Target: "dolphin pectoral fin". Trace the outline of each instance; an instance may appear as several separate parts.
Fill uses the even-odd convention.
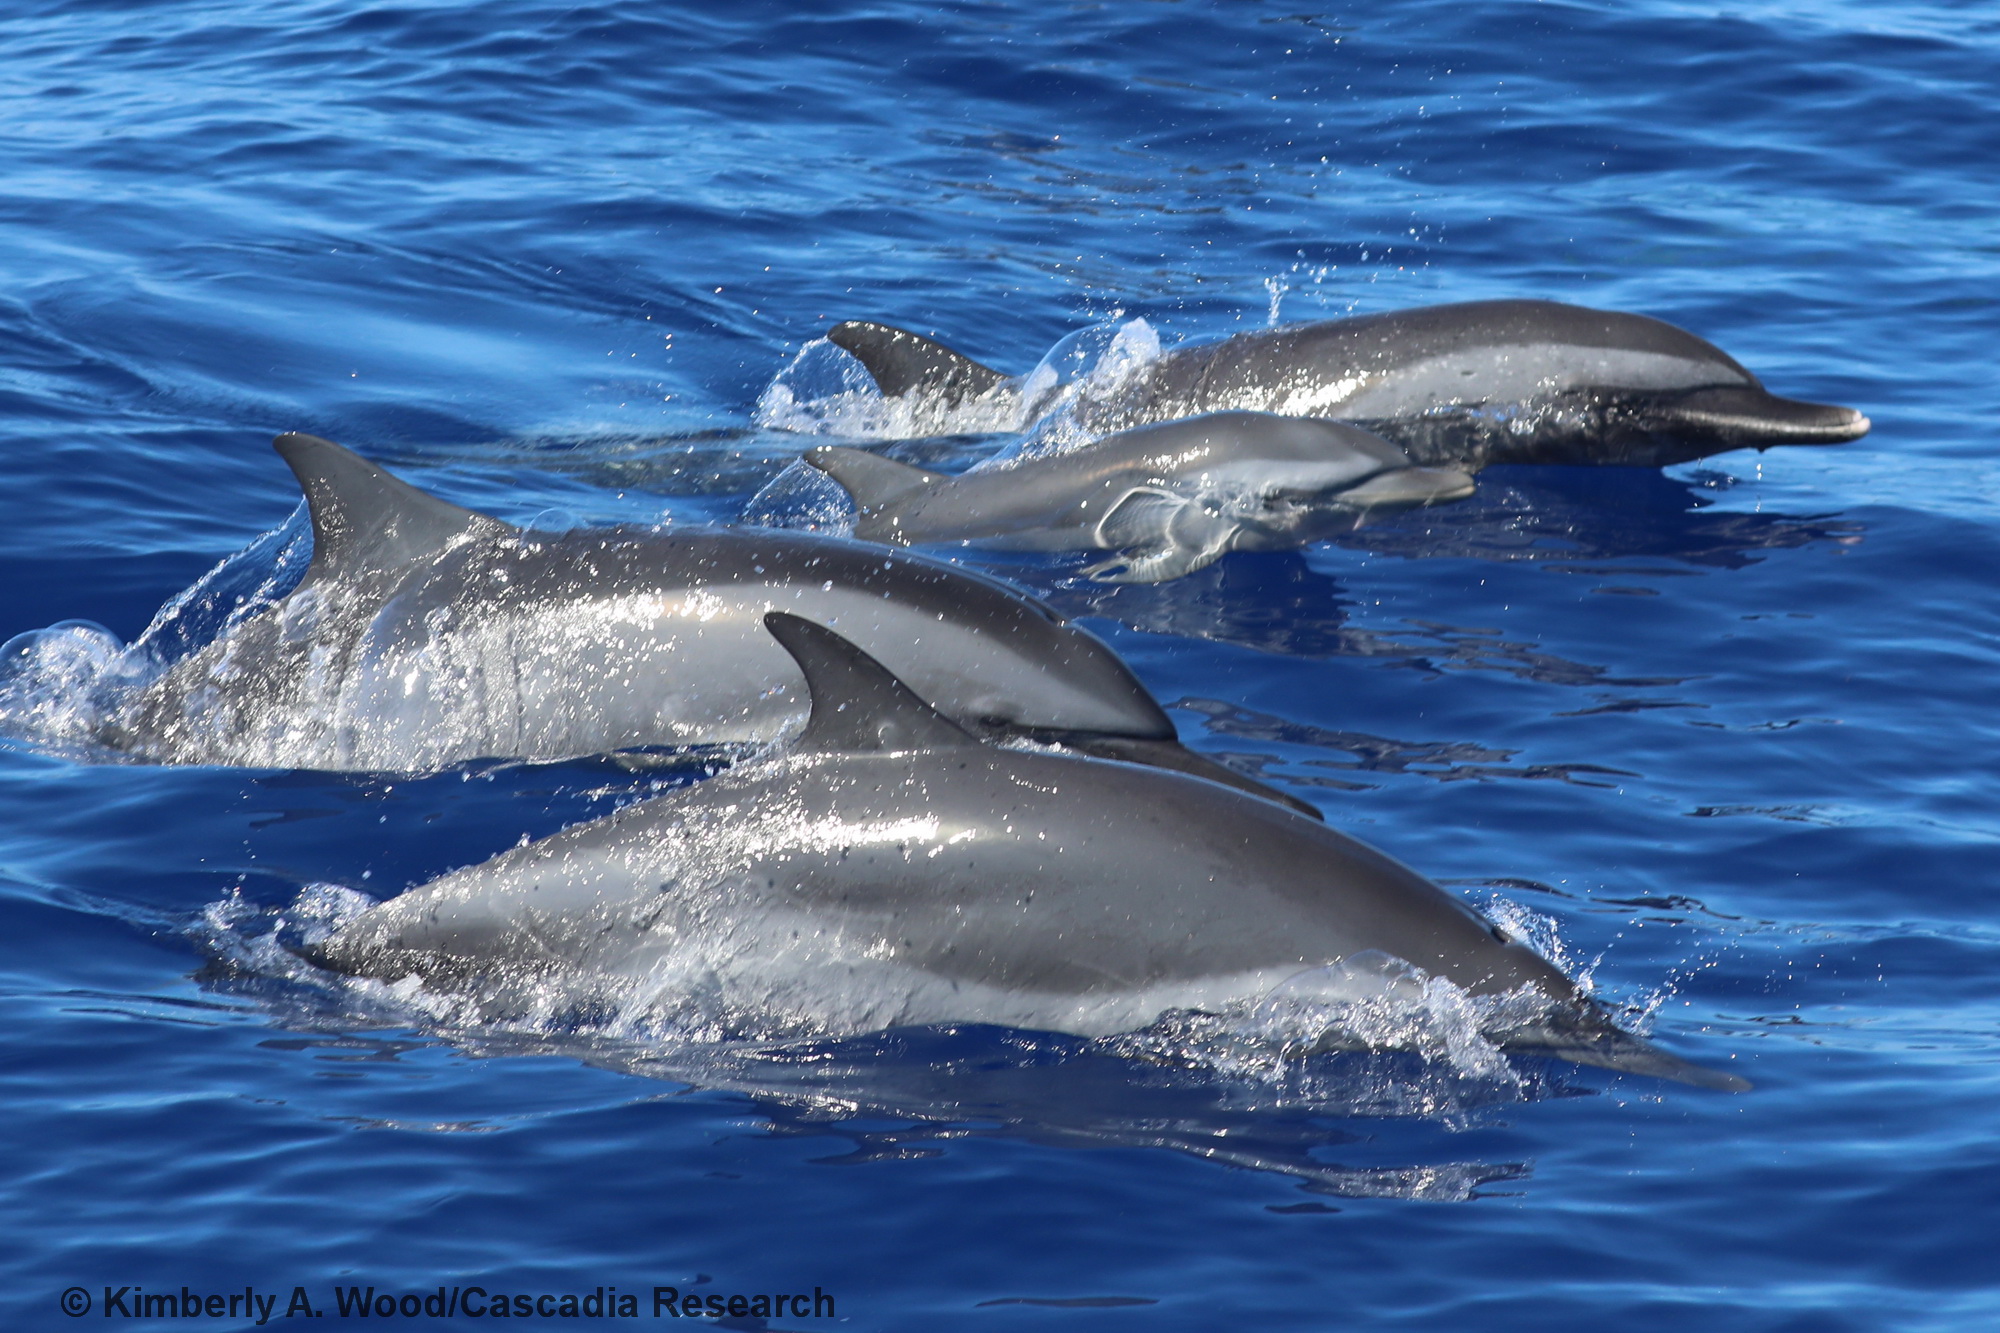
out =
[[[1008,382],[1009,377],[929,339],[903,329],[865,321],[845,321],[827,332],[828,340],[861,361],[885,397],[896,398],[921,388],[950,408],[986,394]]]
[[[1161,768],[1218,783],[1280,804],[1322,823],[1325,817],[1316,807],[1185,747],[1177,740],[1146,739],[1121,735],[1074,733],[1046,733],[1044,737],[1079,752],[1097,757]]]
[[[885,507],[930,485],[949,480],[945,476],[859,449],[843,446],[822,446],[806,451],[802,460],[830,477],[847,492],[856,505],[863,520],[878,519]],[[877,530],[859,534],[870,540],[901,540],[901,535],[892,523],[880,522],[867,525]]]
[[[1521,1054],[1548,1056],[1575,1063],[1652,1077],[1716,1091],[1741,1092],[1752,1090],[1753,1084],[1743,1077],[1688,1062],[1603,1020],[1593,1030],[1535,1034],[1533,1038],[1504,1042],[1506,1050]]]
[[[1173,492],[1153,487],[1136,487],[1121,498],[1093,529],[1094,545],[1119,552],[1116,556],[1088,567],[1083,572],[1095,582],[1158,583],[1183,576],[1214,562],[1227,551],[1237,526],[1233,520],[1209,512],[1199,504]]]
[[[1140,487],[1127,492],[1098,522],[1093,532],[1095,544],[1108,549],[1170,545],[1175,542],[1174,527],[1190,503],[1186,498],[1167,490],[1151,487]]]
[[[1358,485],[1341,492],[1335,499],[1344,508],[1367,510],[1419,507],[1456,501],[1471,495],[1476,488],[1475,478],[1469,473],[1457,468],[1403,467],[1379,473]]]
[[[1695,390],[1656,407],[1649,425],[1662,431],[1687,430],[1714,434],[1733,444],[1762,447],[1772,445],[1846,443],[1863,437],[1872,427],[1867,417],[1855,409],[1780,398],[1758,387],[1730,386]]]
[[[444,502],[400,480],[346,448],[317,436],[291,432],[275,438],[274,447],[296,475],[308,504],[314,537],[313,555],[304,582],[353,581],[400,570],[456,540],[469,536],[500,535],[516,530],[502,521]]]
[[[858,647],[823,625],[776,610],[764,615],[764,625],[793,658],[804,675],[812,706],[807,726],[793,747],[796,751],[861,753],[978,746],[983,743],[935,710],[907,688],[902,681]]]

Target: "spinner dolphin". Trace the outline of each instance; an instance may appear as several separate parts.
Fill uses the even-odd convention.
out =
[[[865,653],[823,626],[775,612],[765,622],[801,666],[813,703],[807,728],[787,753],[569,829],[371,906],[299,952],[331,969],[394,983],[414,975],[439,994],[472,1004],[481,1021],[575,1012],[671,1011],[692,996],[742,1034],[851,1034],[895,1026],[970,1022],[1096,1036],[1144,1028],[1172,1010],[1227,1011],[1305,989],[1332,973],[1343,986],[1408,965],[1478,1001],[1501,1001],[1486,1035],[1505,1047],[1726,1090],[1748,1087],[1741,1078],[1695,1066],[1624,1032],[1544,958],[1426,879],[1368,846],[1267,802],[1161,769],[1011,749],[980,741],[924,703]]]
[[[1117,655],[1040,603],[1000,582],[933,561],[850,542],[769,530],[612,528],[554,532],[526,531],[428,496],[333,442],[291,433],[275,442],[305,490],[314,532],[313,558],[299,587],[146,682],[105,721],[99,740],[151,761],[424,772],[475,757],[554,759],[627,749],[774,741],[806,712],[798,668],[762,627],[766,611],[787,608],[839,626],[952,719],[983,734],[1037,738],[1185,769],[1290,801],[1180,747],[1170,721]]]
[[[1209,412],[1247,410],[1348,420],[1388,439],[1418,464],[1476,469],[1498,463],[1667,465],[1741,447],[1840,443],[1865,435],[1870,422],[1854,409],[1795,401],[1770,394],[1753,374],[1717,347],[1676,326],[1644,316],[1537,300],[1497,300],[1440,305],[1252,332],[1175,348],[1104,396],[1068,405],[1087,429],[1106,432]],[[946,408],[965,403],[1012,404],[1023,427],[1053,405],[1032,377],[1012,378],[919,335],[889,326],[854,320],[831,328],[828,339],[860,360],[885,396],[928,395]]]
[[[856,537],[897,543],[966,542],[1013,549],[1120,551],[1087,572],[1102,581],[1159,582],[1200,569],[1230,550],[1287,549],[1356,523],[1365,513],[1444,502],[1471,494],[1475,481],[1462,469],[1414,467],[1402,452],[1380,438],[1345,423],[1254,412],[1220,412],[1119,432],[1083,448],[946,477],[853,448],[827,445],[804,454],[805,461],[830,475],[854,498],[859,509]]]

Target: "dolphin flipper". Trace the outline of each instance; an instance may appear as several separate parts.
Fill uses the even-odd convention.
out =
[[[1119,551],[1117,556],[1086,568],[1085,574],[1097,582],[1151,583],[1167,581],[1201,569],[1227,552],[1238,525],[1234,520],[1211,510],[1197,501],[1164,489],[1139,487],[1126,494],[1098,523],[1094,532],[1098,546]]]
[[[439,500],[394,477],[353,452],[324,438],[289,432],[274,439],[274,447],[296,475],[308,504],[314,537],[313,555],[303,584],[355,582],[407,570],[410,565],[463,537],[500,535],[516,530],[499,520]]]
[[[794,745],[795,751],[855,753],[978,746],[983,743],[934,710],[878,662],[840,635],[814,622],[774,610],[763,617],[766,628],[791,655],[805,677],[812,710],[805,730]]]
[[[947,409],[982,396],[1007,383],[1009,377],[929,339],[903,329],[865,321],[847,321],[832,327],[826,338],[861,361],[885,397],[901,397],[918,388],[936,397]]]
[[[803,460],[827,475],[847,491],[864,519],[872,517],[887,505],[929,484],[949,480],[944,475],[892,460],[864,450],[842,446],[822,446],[806,451]]]

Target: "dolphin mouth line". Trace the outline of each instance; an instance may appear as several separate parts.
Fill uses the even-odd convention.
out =
[[[1866,436],[1873,426],[1869,418],[1856,409],[1783,398],[1758,389],[1732,388],[1699,389],[1664,407],[1659,417],[1659,426],[1667,431],[1696,429],[1758,447],[1777,445],[1831,445],[1851,442]]]
[[[1837,409],[1849,414],[1849,419],[1841,424],[1820,426],[1738,417],[1719,413],[1685,412],[1676,415],[1676,422],[1729,434],[1751,435],[1758,447],[1775,446],[1835,445],[1853,442],[1867,435],[1873,427],[1869,417],[1851,409]]]

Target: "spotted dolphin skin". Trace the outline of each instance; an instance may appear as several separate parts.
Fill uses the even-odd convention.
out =
[[[1179,346],[1101,398],[1072,405],[1085,425],[1106,432],[1214,411],[1249,410],[1351,421],[1390,440],[1418,464],[1475,469],[1498,463],[1667,465],[1742,447],[1840,443],[1862,437],[1871,423],[1854,409],[1789,400],[1768,393],[1753,374],[1717,347],[1673,325],[1649,317],[1537,300],[1497,300],[1442,305],[1244,333],[1223,340]],[[1012,378],[909,331],[858,320],[833,327],[827,338],[860,360],[885,395],[929,394],[945,406],[1015,399],[1024,425],[1047,407],[1028,378]]]
[[[1091,575],[1103,581],[1158,582],[1200,569],[1230,550],[1289,549],[1373,512],[1456,500],[1473,492],[1474,480],[1462,469],[1413,467],[1403,453],[1378,437],[1344,423],[1255,412],[1221,412],[1124,431],[1077,450],[949,477],[838,445],[813,449],[803,457],[847,489],[859,508],[856,537],[897,543],[970,542],[1015,550],[1118,550],[1118,557],[1092,567]]]
[[[1179,746],[1170,720],[1115,653],[1035,600],[995,580],[907,554],[835,539],[763,530],[606,528],[559,532],[527,531],[428,496],[331,441],[290,433],[275,443],[305,489],[314,531],[313,559],[298,589],[175,664],[112,714],[99,739],[151,761],[424,772],[475,757],[555,759],[635,748],[774,741],[806,713],[802,677],[761,623],[770,609],[796,610],[836,626],[900,673],[948,717],[985,735],[1031,737],[1185,769],[1290,801]]]
[[[608,1007],[633,1022],[668,1021],[688,1007],[741,1033],[847,1035],[901,1025],[978,1023],[1097,1036],[1145,1028],[1170,1011],[1269,1012],[1275,999],[1306,994],[1384,997],[1383,976],[1447,981],[1500,1046],[1725,1090],[1748,1088],[1744,1079],[1692,1065],[1620,1029],[1547,960],[1431,882],[1370,847],[1271,803],[1162,769],[1006,748],[981,741],[932,709],[856,646],[813,622],[775,612],[765,622],[798,662],[813,700],[809,724],[789,752],[569,829],[373,905],[299,952],[328,968],[394,983],[414,975],[438,995],[471,1003],[483,1020]]]

